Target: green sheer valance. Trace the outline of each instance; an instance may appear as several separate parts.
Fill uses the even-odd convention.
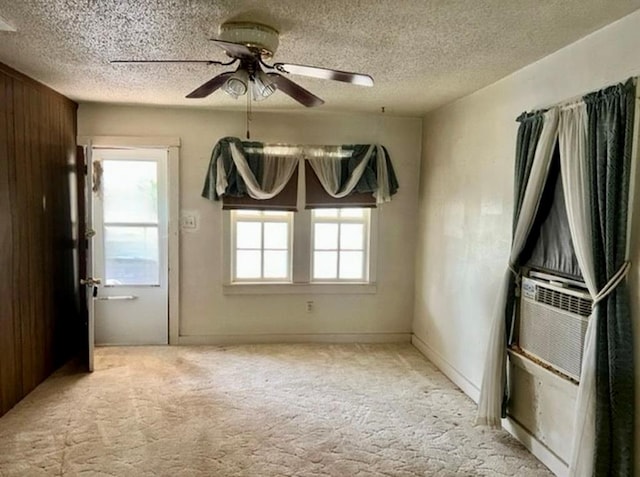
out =
[[[224,137],[214,147],[205,179],[202,196],[211,200],[218,200],[231,197],[240,198],[251,198],[257,201],[264,200],[275,200],[295,174],[301,161],[308,161],[326,193],[330,196],[343,198],[358,194],[371,194],[377,203],[388,202],[398,189],[398,182],[387,150],[383,146],[362,144],[334,146],[315,146],[275,145],[252,141],[243,141],[234,137]]]

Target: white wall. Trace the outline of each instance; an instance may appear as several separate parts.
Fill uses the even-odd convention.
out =
[[[217,140],[225,136],[245,137],[245,113],[179,109],[82,104],[78,113],[79,136],[180,136],[182,143],[180,154],[180,208],[200,213],[200,229],[195,233],[181,233],[180,254],[180,332],[183,342],[259,341],[270,339],[267,335],[285,335],[369,334],[369,339],[384,339],[384,333],[410,333],[414,298],[415,218],[417,214],[417,194],[421,151],[422,119],[375,115],[357,115],[314,113],[253,113],[252,138],[260,141],[305,144],[383,143],[388,149],[400,182],[400,190],[391,203],[379,208],[378,272],[377,293],[362,295],[251,295],[231,296],[223,294],[222,205],[203,199],[200,195],[211,152]],[[314,300],[314,313],[306,313],[306,300]]]
[[[492,309],[498,283],[507,263],[511,232],[513,171],[517,125],[514,119],[523,111],[544,107],[640,74],[640,10],[482,90],[429,114],[425,119],[423,134],[423,156],[419,202],[418,239],[414,333],[440,361],[473,395],[481,382]],[[566,459],[567,448],[552,448],[571,434],[571,425],[567,425],[567,413],[537,410],[534,419],[542,429],[530,429],[543,439],[552,435],[546,442],[557,454]],[[635,266],[631,276],[635,310],[639,309],[638,283],[640,254],[636,244],[632,259]],[[530,396],[531,402],[543,400],[552,392],[536,383],[536,395]],[[556,408],[572,406],[572,398],[553,403]],[[636,342],[640,344],[640,337],[636,329]]]

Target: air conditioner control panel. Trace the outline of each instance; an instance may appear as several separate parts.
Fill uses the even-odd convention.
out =
[[[536,296],[536,289],[537,285],[535,281],[523,276],[521,284],[521,292],[523,297],[534,300]]]

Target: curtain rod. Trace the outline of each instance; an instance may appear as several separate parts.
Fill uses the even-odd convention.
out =
[[[293,154],[298,150],[312,153],[315,151],[323,151],[326,155],[327,151],[330,156],[337,157],[348,158],[353,156],[354,151],[349,149],[345,150],[341,148],[349,145],[307,145],[278,143],[263,143],[260,145],[253,145],[245,147],[245,151],[250,152],[260,152],[271,149],[285,149],[280,153],[284,155],[289,155]],[[382,146],[379,144],[363,144],[370,146]],[[260,141],[241,141],[251,143]]]
[[[560,108],[570,106],[581,101],[584,96],[594,91],[589,92],[574,96],[570,98],[546,107],[538,108],[535,110],[539,111],[543,111],[551,109],[555,107]],[[626,81],[631,78],[637,88],[638,83],[639,75],[629,77]],[[636,88],[636,99],[640,98],[638,90]],[[612,84],[608,86],[613,86]],[[621,83],[619,82],[614,84]],[[607,86],[603,87],[606,88]]]
[[[279,143],[271,143],[265,142],[258,146],[249,146],[252,147],[272,147],[295,148],[319,148],[338,148],[347,146],[358,145],[381,145],[377,143],[361,143],[339,144],[301,144]],[[251,143],[260,142],[262,141],[248,140],[241,140],[241,142],[246,143]]]

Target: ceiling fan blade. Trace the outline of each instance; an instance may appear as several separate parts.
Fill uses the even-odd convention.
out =
[[[254,58],[256,55],[250,48],[243,44],[241,44],[214,39],[211,39],[217,46],[221,48],[230,56],[234,58],[244,59],[245,58]]]
[[[234,72],[226,72],[216,76],[202,85],[198,88],[192,92],[187,95],[186,98],[195,99],[207,97],[222,86],[233,73]]]
[[[226,66],[231,64],[236,61],[235,59],[230,62],[222,62],[214,60],[111,60],[110,63],[113,64],[139,64],[162,63],[191,63],[213,65],[219,65]]]
[[[304,65],[281,63],[276,63],[272,66],[278,71],[297,75],[307,76],[324,79],[339,81],[364,86],[373,86],[374,82],[372,77],[368,75],[324,68]]]
[[[307,90],[278,73],[268,73],[268,76],[273,79],[277,89],[288,95],[298,102],[307,107],[313,107],[323,105],[324,101]]]

